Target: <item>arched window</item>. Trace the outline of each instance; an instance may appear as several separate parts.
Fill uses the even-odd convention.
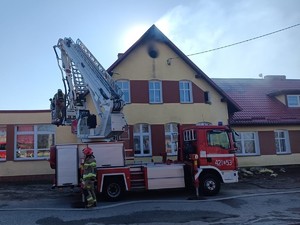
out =
[[[152,154],[151,138],[151,134],[150,125],[148,124],[135,124],[133,128],[133,135],[134,143],[133,147],[135,156],[151,156]]]
[[[177,155],[178,149],[178,124],[176,123],[167,123],[169,124],[165,124],[165,148],[168,155]]]

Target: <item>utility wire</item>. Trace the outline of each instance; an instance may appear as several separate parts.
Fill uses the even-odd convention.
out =
[[[187,56],[192,56],[196,55],[210,52],[226,48],[240,44],[251,41],[268,36],[280,32],[293,28],[297,26],[300,26],[300,23],[294,25],[278,30],[262,35],[255,37],[242,41],[231,44],[216,48],[200,52],[186,55]],[[169,58],[168,60],[174,59],[180,57],[172,57],[174,58]]]

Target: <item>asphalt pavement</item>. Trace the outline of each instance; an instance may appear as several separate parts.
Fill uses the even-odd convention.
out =
[[[0,186],[0,211],[13,210],[23,210],[31,208],[37,210],[41,209],[62,210],[81,210],[81,195],[79,188],[61,188],[51,189],[51,183],[41,183],[35,182],[33,183],[2,183]],[[260,171],[255,169],[247,172],[240,173],[240,182],[231,184],[223,184],[218,195],[210,197],[200,196],[200,201],[213,201],[234,198],[241,196],[278,193],[283,192],[300,192],[300,167],[292,167],[290,168],[278,168],[271,170],[264,170]],[[106,208],[129,204],[139,201],[149,202],[154,200],[159,201],[168,201],[172,202],[192,201],[194,194],[181,190],[169,190],[167,191],[153,191],[133,193],[129,193],[120,202],[104,202],[99,196],[97,208]]]

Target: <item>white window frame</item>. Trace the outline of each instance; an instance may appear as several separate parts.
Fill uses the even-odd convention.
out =
[[[259,141],[258,134],[257,132],[249,131],[245,131],[243,132],[235,132],[239,134],[235,136],[235,140],[236,142],[240,142],[242,148],[240,152],[235,153],[239,156],[249,156],[260,155]],[[247,141],[254,141],[254,145],[255,151],[254,153],[246,153],[245,146],[245,142]],[[250,133],[253,134],[254,139],[247,139],[245,136]]]
[[[143,156],[152,156],[152,152],[151,137],[151,128],[149,124],[141,123],[139,124],[135,124],[133,128],[133,145],[134,154],[136,157]],[[145,146],[144,139],[147,139],[148,137],[148,142],[147,144],[149,149],[149,153],[145,153],[146,149]],[[148,132],[144,132],[143,130],[143,126],[148,126]],[[139,143],[135,143],[135,137],[138,137],[139,141]],[[139,147],[140,153],[136,153],[137,149],[137,147]],[[135,132],[137,126],[138,130],[138,132]],[[137,145],[139,146],[136,146]]]
[[[152,80],[148,82],[149,94],[149,103],[153,104],[158,103],[162,103],[162,82],[157,80]],[[158,83],[158,88],[157,86]]]
[[[53,135],[53,142],[55,145],[56,136],[55,138],[56,130],[54,125],[46,124],[40,124],[36,125],[28,124],[19,124],[21,125],[17,125],[13,128],[15,129],[14,142],[14,160],[22,161],[29,160],[44,160],[49,158],[49,156],[43,157],[38,157],[38,151],[49,151],[50,154],[50,147],[45,149],[38,149],[38,135],[42,135],[44,134],[49,135]],[[32,149],[17,149],[18,144],[17,143],[17,136],[20,135],[33,135],[34,144],[34,148]],[[17,157],[18,153],[24,150],[25,151],[33,151],[33,156],[31,157]],[[33,126],[33,131],[18,131],[18,126]],[[39,126],[50,126],[48,127],[53,129],[52,130],[48,130],[40,131],[38,129]]]
[[[167,155],[171,155],[173,156],[178,154],[178,124],[176,123],[168,123],[164,125],[165,133],[165,147],[167,154]],[[171,151],[169,152],[167,152],[167,149],[171,149]],[[166,138],[169,136],[171,138]]]
[[[6,143],[7,141],[7,127],[5,126],[0,126],[0,142],[2,142]],[[7,151],[6,146],[4,150],[1,150],[0,148],[0,153],[4,153],[5,157],[6,158],[0,158],[0,161],[6,161],[7,159]]]
[[[193,103],[193,96],[192,87],[192,83],[191,81],[183,80],[181,81],[179,81],[179,89],[180,99],[180,103]],[[188,85],[188,87],[185,86]]]
[[[117,80],[116,83],[123,93],[122,99],[123,99],[126,104],[131,103],[130,87],[130,81],[128,80]],[[127,87],[125,85],[126,83]]]
[[[287,99],[288,107],[300,107],[300,95],[287,95]],[[297,101],[296,104],[293,104],[291,103],[292,99],[291,99],[292,97],[294,101],[295,100]]]
[[[289,134],[287,130],[275,130],[274,132],[275,138],[275,142],[276,154],[289,154],[291,152],[289,138]],[[283,146],[279,144],[277,145],[277,141],[278,143],[282,142],[284,146]],[[282,138],[280,134],[282,134],[283,137]],[[277,146],[280,148],[278,150]],[[283,148],[285,149],[282,149]]]

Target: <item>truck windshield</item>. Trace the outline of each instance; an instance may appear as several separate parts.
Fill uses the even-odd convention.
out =
[[[229,134],[225,131],[216,130],[212,130],[207,133],[208,145],[213,146],[217,146],[225,149],[229,149],[230,147],[230,143],[228,135]]]

